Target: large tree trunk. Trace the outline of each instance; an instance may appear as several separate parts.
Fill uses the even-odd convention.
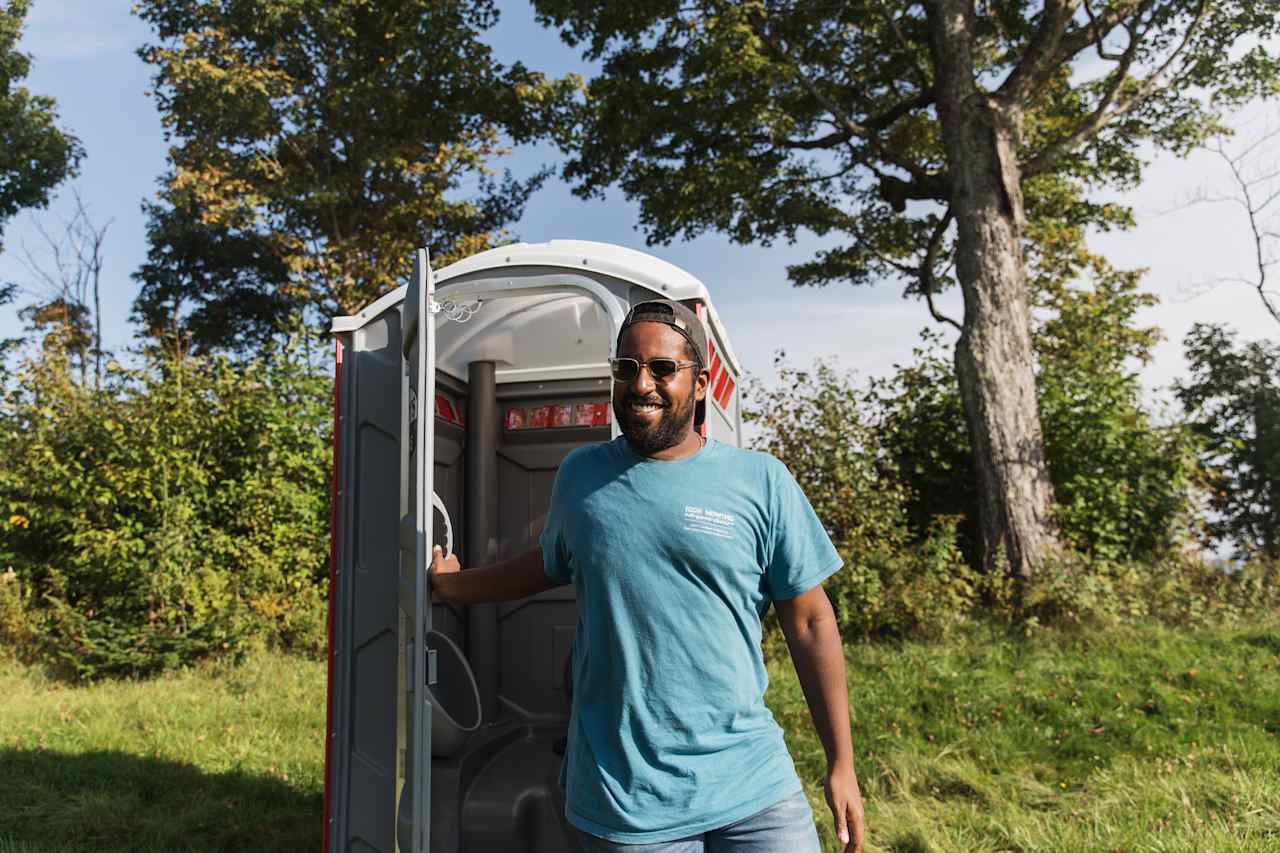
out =
[[[1023,579],[1030,577],[1038,561],[1059,544],[1052,512],[1053,496],[1038,413],[1030,331],[1030,312],[1022,246],[1023,207],[1016,155],[1020,116],[976,86],[970,52],[972,21],[966,0],[937,0],[930,8],[930,24],[938,83],[938,105],[951,181],[951,208],[958,227],[955,263],[965,303],[963,330],[954,353],[958,380],[965,408],[978,480],[982,562],[990,570],[1006,562],[1008,571]]]

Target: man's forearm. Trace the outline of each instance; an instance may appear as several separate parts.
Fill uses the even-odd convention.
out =
[[[469,604],[515,600],[536,594],[557,586],[545,575],[541,549],[534,549],[488,567],[466,569],[455,572],[431,574],[433,597],[437,600],[460,604]]]
[[[824,787],[828,804],[831,809],[838,838],[845,844],[845,853],[861,853],[865,829],[864,809],[854,767],[843,644],[833,610],[824,590],[819,585],[793,598],[777,602],[779,619],[817,732],[823,744],[828,764]]]
[[[848,704],[848,691],[843,646],[836,622],[833,616],[802,621],[786,634],[790,652],[817,732],[825,750],[829,768],[841,765],[853,769],[853,755]]]

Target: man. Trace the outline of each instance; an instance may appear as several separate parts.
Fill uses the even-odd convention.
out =
[[[611,361],[613,409],[623,437],[571,452],[558,470],[540,548],[489,568],[460,571],[456,558],[435,554],[431,571],[435,598],[462,603],[516,599],[570,582],[575,586],[579,616],[574,646],[572,711],[562,779],[567,797],[567,819],[578,829],[584,850],[666,853],[818,853],[814,822],[783,738],[763,700],[767,680],[761,652],[761,618],[774,604],[827,759],[825,787],[838,835],[848,851],[862,850],[863,809],[853,761],[843,649],[832,609],[820,583],[842,564],[807,500],[785,467],[771,456],[704,440],[692,426],[710,382],[702,322],[679,302],[657,301],[637,304],[626,317]]]

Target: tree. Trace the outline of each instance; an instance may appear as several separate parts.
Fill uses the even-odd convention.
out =
[[[1280,558],[1280,346],[1263,341],[1239,342],[1234,331],[1212,324],[1195,324],[1184,340],[1191,377],[1176,384],[1176,392],[1195,428],[1205,439],[1205,462],[1215,474],[1209,504],[1214,514],[1209,523],[1209,533],[1216,542],[1233,542],[1238,556],[1260,555]]]
[[[102,383],[101,278],[103,267],[103,249],[110,221],[100,225],[94,222],[79,191],[72,188],[74,207],[71,217],[60,220],[60,234],[53,233],[43,224],[37,221],[35,227],[44,245],[44,252],[38,253],[22,243],[21,258],[34,282],[33,291],[39,294],[40,301],[22,310],[23,316],[31,322],[34,330],[42,332],[44,345],[60,349],[78,357],[81,382],[86,384],[91,356],[95,385]]]
[[[587,197],[616,183],[641,205],[641,222],[653,242],[719,229],[740,243],[795,239],[801,230],[848,240],[789,270],[793,284],[864,283],[896,275],[930,303],[936,290],[958,282],[965,305],[955,357],[981,503],[981,544],[984,566],[1004,563],[1023,579],[1058,540],[1052,513],[1053,495],[1035,397],[1027,273],[1037,261],[1030,226],[1115,227],[1129,222],[1127,210],[1087,200],[1086,190],[1099,184],[1132,185],[1141,177],[1140,142],[1184,152],[1219,127],[1214,104],[1196,99],[1201,90],[1229,105],[1275,89],[1278,66],[1261,43],[1247,48],[1247,37],[1264,40],[1280,30],[1272,3],[1261,0],[983,0],[850,0],[774,0],[619,3],[606,0],[534,0],[541,18],[602,66],[589,85],[580,121],[561,141],[573,153],[565,173]]]
[[[46,96],[33,95],[20,83],[30,71],[30,57],[17,49],[29,4],[28,0],[8,0],[0,9],[0,235],[5,223],[21,209],[46,206],[51,190],[67,177],[75,174],[83,152],[77,139],[54,125],[57,118],[54,99]]]
[[[1058,252],[1055,264],[1045,265],[1033,283],[1033,301],[1040,311],[1033,327],[1037,397],[1044,428],[1046,455],[1057,502],[1055,509],[1066,542],[1092,559],[1154,562],[1167,556],[1189,538],[1201,474],[1196,455],[1197,443],[1184,424],[1159,424],[1145,405],[1135,365],[1149,363],[1159,330],[1136,325],[1137,312],[1155,303],[1155,297],[1137,290],[1140,273],[1113,270],[1101,257],[1082,252]],[[887,457],[909,490],[906,513],[916,537],[924,536],[939,517],[959,516],[959,546],[973,562],[980,561],[979,499],[973,488],[973,454],[965,427],[963,404],[937,335],[928,333],[913,362],[871,386],[875,425]]]
[[[1202,472],[1197,459],[1198,442],[1184,423],[1162,423],[1145,401],[1135,365],[1148,365],[1162,336],[1157,328],[1136,325],[1137,313],[1158,303],[1156,297],[1138,290],[1142,271],[1116,271],[1099,256],[1083,256],[1087,286],[1071,285],[1062,279],[1036,282],[1036,302],[1049,316],[1035,324],[1038,402],[1045,426],[1046,452],[1057,501],[1056,514],[1070,543],[1094,558],[1154,563],[1172,554],[1192,539]]]
[[[22,338],[0,338],[0,389],[2,389],[9,376],[8,358],[10,353],[22,345]],[[0,283],[0,309],[16,300],[17,293],[17,285],[13,283]]]
[[[188,334],[197,346],[254,347],[292,318],[353,311],[406,278],[413,247],[425,243],[442,263],[496,243],[546,176],[545,169],[523,179],[495,174],[489,162],[507,148],[545,136],[577,85],[574,79],[551,80],[519,63],[504,68],[479,38],[498,18],[492,0],[142,0],[138,15],[155,28],[159,41],[139,51],[155,70],[155,95],[171,145],[170,164],[158,202],[149,205],[149,259],[136,276],[143,286],[134,311],[147,328]]]
[[[279,331],[282,320],[300,313],[306,305],[289,286],[288,258],[275,251],[273,235],[202,220],[199,208],[188,196],[165,189],[160,195],[168,204],[147,204],[148,258],[134,276],[142,285],[133,305],[132,320],[141,324],[148,338],[173,344],[179,350],[220,348],[258,352],[269,346]]]

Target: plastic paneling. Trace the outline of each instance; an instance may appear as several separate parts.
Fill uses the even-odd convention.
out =
[[[498,695],[505,712],[527,719],[567,719],[569,709],[563,683],[563,671],[576,625],[576,608],[572,588],[564,586],[532,598],[498,606],[499,653]],[[586,443],[608,439],[607,427],[574,431],[573,441],[557,430],[505,434],[499,445],[499,488],[498,529],[501,557],[511,556],[535,547],[544,525],[557,468],[572,449]],[[587,402],[599,397],[567,397],[564,401]]]
[[[710,435],[719,441],[737,446],[741,443],[737,431],[733,410],[736,405],[737,392],[735,391],[727,413],[713,403],[709,401],[707,407],[707,418]]]
[[[409,438],[400,473],[406,485],[402,531],[411,518],[412,537],[399,537],[400,553],[399,602],[404,624],[399,636],[404,665],[405,750],[404,783],[396,824],[399,853],[429,853],[431,742],[433,704],[427,689],[427,655],[424,648],[432,617],[427,575],[434,535],[433,517],[435,416],[435,318],[431,311],[435,287],[425,249],[419,249],[415,256],[414,274],[408,287],[402,313],[406,327],[415,329],[401,340],[408,382],[406,434]]]
[[[351,333],[340,381],[341,416],[338,440],[336,561],[333,609],[334,679],[329,778],[329,853],[394,853],[396,761],[397,637],[397,528],[399,493],[400,365],[398,312],[392,311]]]

